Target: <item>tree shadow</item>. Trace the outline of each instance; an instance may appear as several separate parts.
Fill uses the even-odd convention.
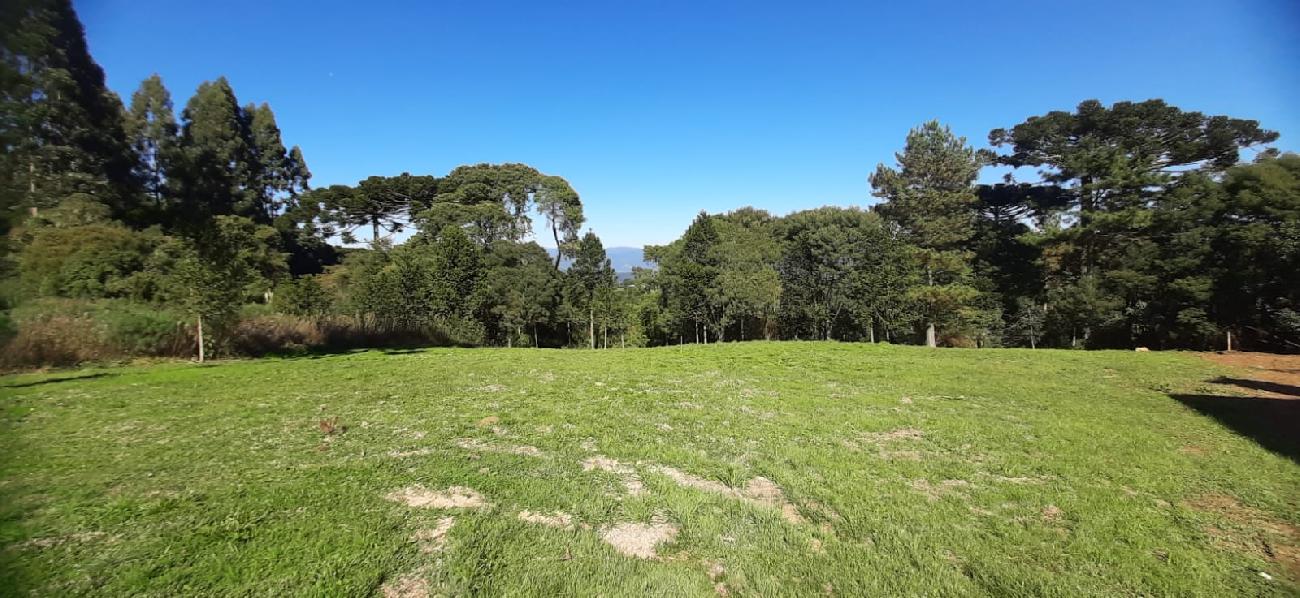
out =
[[[1177,394],[1171,394],[1170,397],[1204,415],[1212,417],[1227,428],[1251,439],[1264,448],[1300,463],[1300,399]]]
[[[1220,377],[1210,381],[1210,382],[1219,384],[1232,385],[1253,390],[1264,391],[1277,394],[1300,397],[1300,387],[1288,384],[1259,380],[1244,379],[1224,377]]]
[[[74,376],[68,376],[38,380],[29,382],[14,384],[6,384],[1,387],[5,388],[26,388],[71,381],[78,381],[109,377],[119,375],[115,373],[105,372],[100,372],[96,373]]]

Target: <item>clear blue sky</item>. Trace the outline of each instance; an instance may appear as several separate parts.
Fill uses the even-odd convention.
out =
[[[989,130],[1093,97],[1106,102],[1161,97],[1183,108],[1255,119],[1283,134],[1278,147],[1300,150],[1300,3],[1293,0],[1018,2],[677,2],[418,2],[78,0],[92,52],[108,73],[109,85],[127,99],[143,77],[159,72],[180,109],[199,82],[226,74],[242,102],[270,102],[288,143],[301,145],[318,186],[401,172],[442,175],[459,164],[518,161],[568,179],[583,197],[590,226],[611,246],[637,246],[675,239],[699,210],[718,212],[750,204],[778,213],[829,204],[864,205],[872,202],[866,177],[878,162],[891,162],[909,127],[937,117],[981,147]]]

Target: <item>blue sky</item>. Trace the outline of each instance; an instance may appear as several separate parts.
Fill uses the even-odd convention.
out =
[[[779,213],[823,205],[865,205],[873,202],[866,179],[878,162],[891,162],[909,127],[937,117],[982,148],[989,130],[1090,98],[1109,102],[1161,97],[1182,108],[1255,119],[1283,134],[1278,147],[1300,150],[1300,3],[1290,0],[1019,2],[776,3],[752,2],[418,2],[77,0],[92,52],[107,72],[110,86],[127,99],[142,79],[157,71],[171,90],[178,112],[199,82],[226,74],[241,101],[270,102],[288,143],[301,145],[319,186],[402,172],[442,175],[459,164],[517,161],[568,179],[583,197],[589,225],[612,247],[672,241],[700,209],[715,213],[750,204]]]

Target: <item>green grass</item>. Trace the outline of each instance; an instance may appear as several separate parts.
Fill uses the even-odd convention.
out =
[[[750,343],[637,350],[446,349],[197,365],[175,364],[0,377],[0,594],[85,595],[368,595],[411,571],[422,572],[436,595],[714,595],[720,583],[733,595],[1292,595],[1300,589],[1260,545],[1300,523],[1300,465],[1169,397],[1178,392],[1205,393],[1221,370],[1192,354],[1008,350],[951,350],[827,343]],[[778,508],[676,484],[653,466],[666,465],[737,489],[759,475],[778,484],[804,522],[788,523]],[[620,522],[648,522],[657,515],[680,531],[650,560],[627,557],[602,541],[601,530]],[[384,498],[415,483],[432,490],[469,486],[492,504],[481,510],[418,509]],[[580,465],[596,453],[635,467],[647,491],[629,497],[619,476]],[[449,515],[456,519],[441,553],[423,554],[411,535]],[[576,527],[559,529],[518,520],[519,510],[569,513]],[[462,449],[459,439],[473,439],[489,447],[536,446],[541,456]],[[335,416],[348,429],[327,439],[318,422]],[[480,419],[499,417],[495,430]]]

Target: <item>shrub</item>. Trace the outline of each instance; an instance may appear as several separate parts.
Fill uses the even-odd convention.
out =
[[[196,349],[193,325],[176,313],[150,305],[120,300],[78,300],[46,298],[23,304],[11,312],[0,312],[0,368],[65,366],[142,357],[192,358]],[[482,333],[469,322],[455,322],[452,335],[440,326],[412,326],[353,316],[299,316],[268,313],[265,306],[246,308],[224,333],[215,354],[240,356],[295,355],[313,351],[337,351],[364,348],[443,346],[471,343],[473,335]],[[7,325],[14,330],[6,341],[4,334]]]
[[[321,316],[317,317],[276,314],[250,317],[240,320],[230,334],[232,353],[247,356],[299,354],[309,351],[337,351],[362,348],[390,348],[401,347],[446,346],[453,344],[450,336],[441,329],[429,327],[412,327],[352,316]]]
[[[0,366],[11,368],[78,365],[82,363],[115,360],[143,356],[168,357],[186,357],[193,351],[192,333],[177,315],[145,305],[121,300],[103,300],[93,301],[58,299],[42,299],[19,306],[10,313],[14,333],[4,344]]]

